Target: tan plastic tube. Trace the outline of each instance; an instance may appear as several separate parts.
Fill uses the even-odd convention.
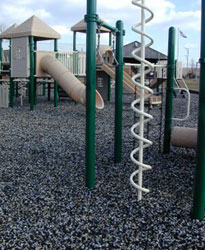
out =
[[[173,145],[188,148],[196,148],[197,142],[197,129],[193,128],[181,127],[173,127],[171,134],[171,142]]]
[[[59,85],[68,95],[70,97],[75,101],[82,104],[86,105],[86,86],[71,73],[63,64],[52,56],[48,55],[45,55],[40,61],[40,66],[44,72],[48,73],[50,75],[56,80]],[[96,91],[96,108],[99,109],[103,109],[104,107],[104,102],[101,96],[97,90]]]

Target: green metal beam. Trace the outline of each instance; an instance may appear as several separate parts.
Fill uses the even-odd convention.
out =
[[[54,81],[54,107],[57,107],[58,105],[58,85],[56,81]],[[58,60],[58,52],[57,54],[58,50],[58,41],[56,38],[54,41],[54,50],[56,53],[56,57]]]
[[[117,32],[117,28],[113,27],[110,25],[104,22],[102,22],[99,18],[97,21],[97,24],[111,31],[111,32],[115,32],[113,33]]]
[[[3,63],[2,65],[3,59],[3,49],[2,44],[3,42],[1,38],[0,41],[0,72],[2,69]]]
[[[85,17],[85,22],[87,23],[86,42],[86,186],[89,188],[95,188],[95,162],[96,158],[95,145],[95,133],[96,127],[95,123],[96,107],[96,24],[97,20],[96,9],[96,0],[87,0],[87,14]]]
[[[34,40],[33,36],[31,36],[29,37],[30,53],[30,89],[29,87],[30,91],[30,109],[31,111],[34,110],[34,99],[35,97],[34,90],[35,92],[34,87],[34,73],[35,75],[34,68]]]
[[[115,90],[115,163],[120,163],[122,158],[122,102],[123,82],[123,22],[119,20],[116,24],[116,28],[118,31],[116,34],[116,58],[118,62],[118,65],[116,69]]]
[[[73,33],[73,51],[74,51],[78,50],[76,48],[76,40],[77,32],[75,30]]]
[[[38,104],[37,103],[37,79],[38,78],[34,77],[34,105]],[[36,60],[35,51],[37,51],[37,42],[38,41],[34,40],[34,53],[33,51],[34,55],[34,73],[35,71]]]
[[[112,77],[108,76],[108,101],[111,101],[111,78]],[[112,34],[110,31],[109,36],[109,46],[112,46]]]
[[[165,153],[169,153],[170,151],[171,131],[172,124],[173,104],[174,83],[175,71],[175,53],[176,35],[176,31],[174,27],[169,28],[169,33],[168,52],[168,60],[167,77],[167,81],[166,100],[165,119],[164,135],[164,139],[163,152]]]
[[[9,44],[10,42],[9,49],[9,56],[10,72],[10,81],[9,96],[9,105],[12,109],[14,105],[14,91],[15,93],[14,88],[14,82],[12,77],[11,76],[11,54],[12,54],[11,52],[12,48],[11,43],[11,39],[9,39]]]
[[[202,0],[202,10],[201,33],[201,57],[200,61],[201,65],[200,72],[200,81],[199,104],[199,110],[198,123],[197,156],[197,164],[195,178],[194,204],[193,209],[193,218],[201,220],[205,218],[205,128],[205,74],[205,45],[204,47],[205,41],[205,0]]]

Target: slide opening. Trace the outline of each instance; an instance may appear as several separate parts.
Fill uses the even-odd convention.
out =
[[[104,108],[104,103],[103,99],[98,91],[96,89],[96,108],[100,110]]]

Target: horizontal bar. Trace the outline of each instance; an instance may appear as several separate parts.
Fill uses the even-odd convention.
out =
[[[128,63],[124,63],[124,66],[128,66],[141,67],[141,64]],[[166,65],[158,65],[152,64],[152,67],[155,68],[165,68],[168,66]]]
[[[108,29],[112,32],[117,32],[117,29],[116,28],[109,25],[109,24],[102,22],[99,18],[97,21],[97,24],[102,26],[103,27]]]

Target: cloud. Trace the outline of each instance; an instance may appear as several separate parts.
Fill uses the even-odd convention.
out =
[[[1,21],[8,19],[9,16],[10,18],[10,23],[18,22],[17,23],[24,21],[28,18],[33,15],[35,15],[43,19],[48,18],[52,15],[49,12],[44,9],[38,9],[34,10],[30,9],[31,8],[17,6],[8,4],[4,4],[2,7],[2,13],[4,13],[5,14],[1,15],[0,20]],[[6,14],[6,19],[5,17]]]
[[[51,27],[62,35],[71,35],[72,33],[72,31],[64,25],[54,25]]]
[[[194,49],[199,49],[199,44],[195,43],[186,43],[185,46],[185,48]]]

